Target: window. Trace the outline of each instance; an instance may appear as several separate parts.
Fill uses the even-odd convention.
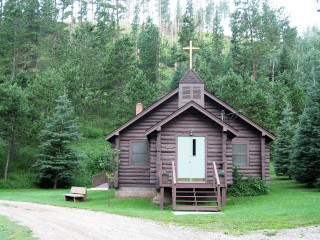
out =
[[[134,164],[138,164],[143,165],[147,164],[148,152],[148,145],[146,141],[133,141],[131,145],[131,163]]]
[[[196,156],[196,139],[193,139],[193,156]]]
[[[235,144],[232,144],[232,155],[233,163],[234,165],[243,166],[247,165],[248,153],[248,144],[246,143],[239,143]]]

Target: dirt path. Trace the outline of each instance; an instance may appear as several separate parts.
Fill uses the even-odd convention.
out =
[[[220,239],[224,240],[243,239],[252,239],[256,240],[269,239],[313,239],[320,239],[320,226],[279,231],[276,236],[268,237],[262,233],[236,237],[236,236],[225,235],[221,233],[207,232],[190,228],[176,226],[174,225],[167,225],[149,220],[122,216],[101,212],[97,212],[86,210],[61,207],[23,202],[4,201],[0,200],[0,215],[6,216],[22,225],[29,227],[32,231],[35,237],[42,239],[75,239],[79,240],[84,239],[118,239],[116,240],[127,239],[147,240],[154,239],[168,239],[172,240],[191,239]]]

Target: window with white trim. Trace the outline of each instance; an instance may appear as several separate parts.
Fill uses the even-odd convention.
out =
[[[242,166],[246,166],[248,162],[248,144],[246,143],[233,143],[232,146],[232,157],[233,165]]]
[[[148,162],[148,145],[147,141],[132,141],[131,146],[131,163],[135,165],[146,165]]]

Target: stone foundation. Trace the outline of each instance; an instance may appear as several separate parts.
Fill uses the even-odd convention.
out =
[[[168,205],[172,204],[172,194],[170,190],[169,188],[169,190],[165,189],[164,196],[164,205],[168,206]],[[156,205],[160,205],[160,190],[158,190],[156,195],[153,199],[153,204]]]
[[[156,196],[157,192],[156,188],[135,187],[134,187],[120,187],[116,189],[115,196],[116,199],[133,198],[152,198]]]

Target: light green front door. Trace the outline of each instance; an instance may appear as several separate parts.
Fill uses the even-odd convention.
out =
[[[189,136],[191,137],[178,137],[178,166],[177,173],[179,182],[201,182],[205,181],[205,137],[195,137]]]

